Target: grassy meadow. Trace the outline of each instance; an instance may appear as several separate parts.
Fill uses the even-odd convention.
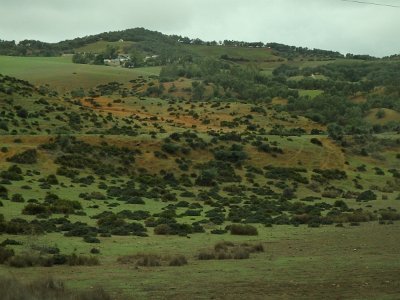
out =
[[[160,67],[151,67],[136,69],[126,69],[103,66],[72,64],[72,56],[54,57],[22,57],[0,56],[0,73],[29,81],[37,85],[48,85],[52,88],[62,93],[75,89],[83,88],[86,89],[92,88],[100,84],[105,84],[112,81],[116,81],[126,83],[140,76],[158,75],[160,71]]]

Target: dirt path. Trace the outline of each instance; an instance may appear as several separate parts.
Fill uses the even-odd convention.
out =
[[[321,139],[323,143],[323,146],[325,151],[321,152],[321,156],[320,157],[321,163],[320,168],[323,169],[333,169],[331,168],[343,169],[345,164],[345,157],[340,147],[336,145],[333,141],[328,138],[323,138],[325,139]]]
[[[288,167],[292,167],[296,165],[297,165],[298,159],[301,155],[304,150],[304,141],[301,141],[301,145],[300,146],[295,153],[291,155],[289,159],[287,159],[285,164],[287,168]]]

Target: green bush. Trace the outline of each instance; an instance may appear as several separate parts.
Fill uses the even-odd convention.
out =
[[[67,257],[67,261],[68,265],[73,266],[92,266],[99,265],[100,263],[99,259],[97,257],[80,255],[73,253]]]
[[[250,257],[250,253],[245,249],[240,247],[238,248],[234,248],[234,250],[232,252],[233,256],[232,254],[233,259],[249,259]]]
[[[3,199],[8,199],[8,192],[7,188],[1,185],[0,186],[0,198]]]
[[[377,199],[377,195],[372,191],[370,190],[368,190],[363,192],[357,197],[357,201],[368,201],[375,200]]]
[[[89,243],[100,243],[100,240],[98,238],[91,236],[85,236],[83,239],[84,242]]]
[[[35,254],[27,253],[23,253],[18,255],[13,256],[9,259],[7,263],[12,267],[19,268],[32,267],[40,265],[40,256]]]
[[[214,252],[210,251],[200,251],[197,256],[198,259],[201,260],[212,260],[216,258],[216,256]]]
[[[4,264],[7,260],[14,256],[15,254],[13,249],[9,249],[2,246],[0,246],[0,264]]]
[[[30,149],[15,155],[7,159],[7,161],[16,163],[25,164],[33,164],[37,162],[37,153],[36,149]]]
[[[169,235],[171,232],[171,227],[167,224],[158,224],[154,229],[154,234],[159,235]]]
[[[182,255],[179,255],[172,257],[169,262],[169,266],[182,266],[188,264],[186,257]]]
[[[12,202],[16,202],[21,203],[25,202],[25,201],[24,197],[20,194],[14,194],[11,199]]]
[[[231,224],[229,228],[231,234],[234,235],[258,235],[258,229],[251,225]]]
[[[391,221],[400,220],[400,213],[398,213],[394,211],[389,210],[385,210],[380,212],[381,218],[379,219],[383,220],[387,220]]]
[[[22,214],[28,215],[32,215],[45,214],[49,212],[49,211],[48,207],[42,204],[28,203],[24,208],[22,211]]]

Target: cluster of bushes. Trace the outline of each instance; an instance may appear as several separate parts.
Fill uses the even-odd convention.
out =
[[[185,236],[194,232],[193,226],[189,224],[183,224],[172,222],[167,223],[169,224],[162,223],[164,224],[160,224],[155,227],[154,228],[154,233],[157,235],[176,235]]]
[[[183,255],[163,256],[155,254],[150,254],[138,253],[140,254],[122,256],[117,259],[117,262],[124,264],[133,264],[137,266],[146,267],[171,266],[182,266],[188,264],[187,258]]]
[[[79,201],[74,201],[61,199],[56,195],[52,194],[48,194],[45,200],[45,203],[28,203],[22,211],[23,214],[28,215],[49,215],[53,213],[58,214],[74,214],[78,211],[82,210],[82,206]]]
[[[321,176],[326,180],[342,180],[347,179],[347,175],[345,171],[340,170],[336,169],[323,169],[325,170],[319,169],[314,169],[313,171]],[[315,180],[316,180],[316,177],[311,177]]]
[[[92,145],[76,139],[75,137],[60,136],[46,144],[41,145],[40,147],[49,151],[55,151],[63,153],[55,159],[55,163],[61,165],[60,169],[58,170],[59,174],[72,178],[77,177],[76,170],[69,170],[72,169],[83,169],[87,168],[92,170],[96,175],[126,175],[130,173],[129,168],[135,161],[135,155],[139,152],[125,147],[118,147],[114,145],[109,145],[105,142],[99,145]]]
[[[27,252],[21,253],[16,255],[14,250],[1,246],[0,247],[0,264],[6,264],[12,267],[19,268],[42,266],[43,267],[50,267],[54,265],[84,266],[90,266],[99,265],[99,261],[97,257],[90,256],[78,255],[74,253],[70,255],[59,254],[58,251],[53,251],[57,253],[50,255],[47,252],[44,256],[41,252]]]
[[[261,243],[257,244],[247,244],[249,243],[237,244],[230,242],[225,241],[215,244],[213,249],[201,250],[197,255],[198,260],[213,260],[242,259],[249,259],[251,253],[255,253],[264,252],[264,248]]]
[[[292,168],[280,167],[268,166],[264,168],[265,170],[265,176],[270,179],[274,179],[286,181],[287,180],[292,180],[300,183],[307,184],[309,183],[308,178],[301,175],[300,173],[307,173],[307,170],[302,168]]]
[[[12,165],[6,170],[0,172],[0,177],[2,178],[1,183],[5,184],[9,184],[12,181],[21,181],[24,179],[21,168],[16,165]],[[4,195],[5,193],[6,195],[6,189],[7,188],[3,187],[0,189],[0,193]]]
[[[219,183],[230,182],[241,182],[241,176],[237,175],[234,169],[230,163],[225,161],[217,160],[212,160],[207,163],[196,165],[195,168],[200,169],[200,174],[196,177],[195,183],[200,186],[213,186]]]
[[[234,144],[227,150],[217,150],[214,152],[214,156],[216,160],[225,161],[232,163],[240,163],[248,158],[248,155],[243,150],[243,146],[239,144]]]
[[[33,164],[37,162],[37,153],[36,149],[29,149],[25,151],[17,154],[7,159],[7,161],[15,163],[24,164]]]
[[[111,214],[107,214],[109,215],[104,215],[97,220],[97,224],[99,228],[99,232],[103,234],[106,233],[114,235],[119,235],[123,236],[126,235],[147,236],[146,229],[141,223],[136,222],[128,223],[119,215]]]
[[[282,154],[284,153],[282,149],[278,147],[274,146],[270,146],[272,145],[265,143],[261,143],[261,142],[256,144],[257,146],[258,151],[267,153],[272,154]],[[253,144],[254,146],[254,143]]]
[[[0,233],[5,233],[9,234],[18,235],[30,234],[34,233],[38,234],[46,232],[52,232],[56,230],[55,225],[47,222],[42,222],[35,220],[28,222],[27,220],[20,218],[14,218],[8,221],[5,220],[3,215],[0,213]]]

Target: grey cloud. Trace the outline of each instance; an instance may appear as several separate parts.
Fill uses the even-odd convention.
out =
[[[0,38],[19,40],[27,38],[38,39],[52,42],[105,31],[118,30],[135,27],[142,27],[170,34],[179,34],[191,37],[199,37],[206,40],[216,40],[231,39],[251,41],[278,42],[294,45],[336,50],[346,53],[367,53],[379,56],[400,53],[400,40],[396,38],[400,24],[400,9],[351,3],[338,0],[177,0],[116,0],[108,2],[89,0],[0,0]],[[392,0],[375,0],[382,3],[395,4],[400,2]]]

